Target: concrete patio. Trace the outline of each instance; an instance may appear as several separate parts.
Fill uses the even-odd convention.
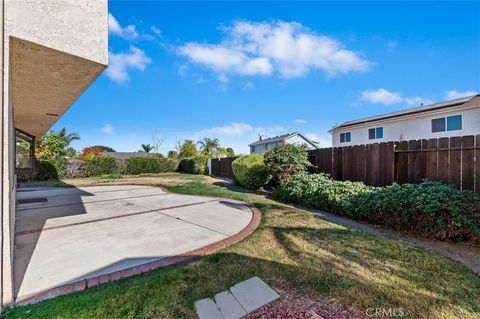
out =
[[[225,199],[183,195],[167,193],[159,188],[143,186],[98,186],[78,188],[61,188],[49,187],[19,188],[17,196],[18,203],[16,219],[14,269],[15,295],[17,301],[61,285],[90,278],[188,252],[225,239],[239,232],[248,225],[252,218],[252,211],[245,205]]]

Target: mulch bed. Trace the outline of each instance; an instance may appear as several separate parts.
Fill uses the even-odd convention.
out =
[[[303,296],[281,293],[282,298],[251,313],[244,317],[244,319],[314,319],[350,319],[355,318],[351,313],[339,307],[339,306],[325,301],[313,300]]]

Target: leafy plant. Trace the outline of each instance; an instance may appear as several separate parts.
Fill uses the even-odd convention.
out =
[[[77,133],[67,133],[66,129],[62,128],[59,132],[53,131],[53,130],[44,135],[40,138],[36,140],[36,158],[39,160],[54,160],[63,158],[72,155],[72,150],[69,146],[72,141],[80,139]]]
[[[263,154],[252,154],[250,155],[245,155],[241,156],[232,162],[232,169],[235,176],[236,181],[243,186],[247,188],[257,189],[262,187],[266,185],[269,181],[271,177],[264,163],[264,158]]]
[[[451,186],[437,182],[425,181],[419,184],[395,184],[385,187],[369,187],[360,182],[340,181],[333,180],[324,174],[301,174],[296,176],[290,181],[278,188],[274,193],[275,198],[309,207],[327,211],[401,230],[409,231],[422,236],[440,239],[480,241],[480,195],[469,191],[460,191]]]
[[[81,171],[81,177],[88,177],[105,175],[117,173],[116,168],[116,159],[110,156],[100,156],[85,160],[84,161],[84,165]]]
[[[36,171],[35,180],[58,180],[64,177],[66,164],[67,161],[63,159],[54,159],[50,160],[43,160],[37,161],[36,166]]]
[[[281,185],[291,180],[296,175],[307,170],[306,169],[312,164],[308,160],[308,150],[305,145],[287,144],[277,146],[265,153],[265,164],[273,180],[277,185]]]
[[[188,158],[196,156],[198,152],[194,142],[193,140],[185,140],[181,145],[180,142],[177,146],[177,150],[178,158],[181,159]]]
[[[93,147],[86,147],[82,150],[81,157],[85,158],[86,159],[91,159],[95,157],[100,156],[104,151],[104,149],[100,147],[96,146],[91,146]]]
[[[166,159],[162,156],[158,154],[142,157],[131,157],[126,160],[126,165],[125,170],[127,174],[131,174],[135,175],[139,174],[152,173],[171,172],[175,171],[177,165],[175,160],[170,159]]]

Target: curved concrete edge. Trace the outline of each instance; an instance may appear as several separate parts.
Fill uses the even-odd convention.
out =
[[[38,302],[74,292],[79,292],[109,282],[149,272],[161,268],[169,266],[176,265],[187,262],[205,255],[208,255],[239,242],[254,232],[259,225],[261,220],[261,212],[253,205],[237,200],[232,200],[248,207],[252,212],[252,218],[248,225],[236,234],[222,240],[194,250],[179,255],[164,258],[151,262],[125,269],[70,283],[30,296],[25,297],[15,301],[15,305],[24,305],[33,304]]]

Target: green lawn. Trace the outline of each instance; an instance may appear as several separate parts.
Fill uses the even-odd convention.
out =
[[[308,212],[267,199],[263,194],[249,192],[241,188],[230,186],[208,177],[182,174],[162,174],[118,179],[112,178],[102,178],[64,181],[71,185],[133,183],[161,186],[173,192],[226,197],[242,200],[251,203],[260,209],[263,215],[259,228],[250,236],[241,242],[217,253],[183,265],[170,267],[104,285],[82,292],[59,297],[30,306],[18,307],[7,310],[0,318],[195,318],[193,302],[199,298],[210,297],[236,283],[256,275],[263,279],[281,294],[302,294],[312,299],[326,300],[363,318],[367,308],[403,308],[406,318],[480,318],[480,277],[457,263],[432,253],[405,245],[393,240],[381,238],[335,224],[321,219]]]

